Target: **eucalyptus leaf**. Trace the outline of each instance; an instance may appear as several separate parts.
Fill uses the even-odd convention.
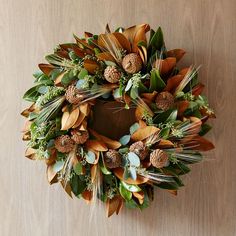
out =
[[[88,151],[85,157],[87,162],[90,164],[93,164],[96,158],[95,154],[91,151]]]
[[[134,180],[136,180],[137,179],[137,175],[136,168],[132,166],[130,168],[129,166],[130,177]]]
[[[64,161],[58,161],[53,165],[53,169],[55,172],[59,172],[61,169],[62,171],[62,169],[64,165]]]
[[[134,123],[130,128],[130,133],[131,135],[139,129],[139,124],[138,123]]]
[[[131,165],[137,167],[141,166],[140,165],[140,158],[133,152],[129,152],[128,154],[128,158],[130,162]]]
[[[128,144],[130,140],[131,136],[129,135],[124,135],[124,136],[120,138],[119,142],[124,146]]]

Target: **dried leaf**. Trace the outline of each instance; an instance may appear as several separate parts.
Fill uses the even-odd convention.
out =
[[[88,205],[91,201],[93,196],[93,195],[92,191],[85,190],[82,194],[82,196]]]
[[[146,39],[146,31],[145,27],[140,27],[137,31],[134,37],[132,47],[132,51],[137,53],[138,51],[138,43],[141,42],[145,42],[145,44],[147,40]]]
[[[116,211],[117,216],[123,207],[124,203],[124,201],[122,197],[120,197],[120,198],[119,205]]]
[[[174,145],[171,141],[163,139],[161,139],[157,146],[159,147],[157,148],[163,149],[167,148],[171,148],[175,146]]]
[[[122,48],[126,50],[128,54],[130,51],[131,53],[131,47],[130,43],[126,37],[125,38],[124,34],[118,32],[114,32],[113,34],[118,41]]]
[[[116,168],[112,170],[114,171],[113,172],[118,178],[126,183],[131,184],[139,185],[147,182],[148,180],[148,178],[145,178],[139,175],[137,175],[137,179],[136,180],[130,179],[132,178],[125,179],[123,178],[124,170],[123,168]]]
[[[44,64],[42,63],[38,65],[39,69],[45,74],[48,76],[49,76],[52,70],[56,68],[52,65],[50,64]]]
[[[80,126],[85,118],[85,115],[82,113],[81,112],[76,122],[72,127],[72,128],[76,128]]]
[[[49,165],[47,168],[47,177],[49,184],[52,184],[58,182],[57,178],[57,174],[54,170],[53,165]]]
[[[147,99],[152,102],[153,101],[155,100],[157,93],[157,91],[153,91],[152,93],[142,93],[141,95],[142,97]]]
[[[184,112],[185,112],[185,111],[189,106],[189,101],[185,100],[181,101],[178,101],[176,104],[178,112],[178,117],[182,117]]]
[[[167,52],[167,54],[168,57],[175,57],[177,62],[183,57],[186,52],[182,49],[174,49]]]
[[[116,212],[117,212],[120,207],[120,197],[118,196],[113,197],[115,198],[109,199],[108,199],[106,203],[107,217],[110,217],[112,215]]]
[[[65,181],[61,181],[61,184],[66,193],[72,198],[72,190],[70,184],[67,182],[66,186],[64,182]]]
[[[167,58],[163,60],[164,59],[157,59],[154,63],[154,67],[159,69],[161,75],[165,75],[171,72],[174,67],[175,67],[176,63],[176,58],[172,57],[167,57]]]
[[[139,129],[135,132],[132,134],[131,139],[135,141],[139,141],[143,140],[147,138],[153,134],[161,130],[154,126],[147,126],[147,127]]]
[[[132,193],[134,197],[136,197],[141,205],[142,203],[143,205],[144,199],[144,192],[142,191],[138,192],[134,192]]]
[[[32,105],[21,112],[21,115],[27,118],[31,112],[35,112],[36,110],[35,104],[33,103]]]
[[[93,184],[95,180],[97,175],[97,164],[96,164],[92,166],[90,171],[91,175],[91,181]]]
[[[103,52],[96,55],[96,57],[100,60],[106,61],[110,61],[115,62],[115,60],[112,55],[108,52]]]
[[[194,87],[192,90],[192,94],[196,96],[199,96],[202,92],[205,86],[201,83],[200,83],[195,86]]]
[[[94,150],[103,152],[108,150],[108,149],[105,143],[101,141],[97,140],[88,140],[85,145],[87,145],[85,146],[89,149],[93,149]]]
[[[83,65],[84,67],[89,73],[94,74],[95,74],[96,70],[98,70],[99,66],[96,61],[89,59],[86,60],[85,59]]]
[[[60,85],[61,83],[61,81],[63,77],[67,72],[65,71],[63,72],[57,76],[57,77],[54,82],[55,85]]]
[[[76,122],[79,116],[80,110],[77,108],[75,109],[70,113],[67,111],[63,113],[61,123],[61,130],[67,130],[74,126],[74,125]]]
[[[177,196],[177,190],[166,190],[173,195]]]
[[[28,147],[25,152],[25,157],[30,158],[28,159],[35,160],[36,158],[36,150],[30,147]]]
[[[185,77],[182,75],[178,75],[180,74],[176,75],[172,77],[167,80],[167,84],[165,88],[164,87],[164,91],[172,92],[175,91],[178,86],[183,79]]]
[[[85,104],[82,104],[79,106],[80,112],[84,114],[85,116],[89,116],[88,115],[90,112],[90,107],[88,103],[83,103]]]

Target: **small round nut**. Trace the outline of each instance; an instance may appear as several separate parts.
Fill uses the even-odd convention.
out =
[[[128,73],[133,74],[139,72],[142,68],[142,60],[140,56],[138,54],[134,53],[129,53],[131,54],[127,54],[123,59],[122,62],[122,66],[124,70]]]

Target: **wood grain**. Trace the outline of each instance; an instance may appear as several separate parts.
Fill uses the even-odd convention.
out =
[[[0,145],[1,149],[0,168],[0,236],[26,236],[105,235],[167,236],[231,236],[236,235],[236,173],[235,169],[236,161],[236,122],[235,94],[236,54],[236,0],[145,0],[118,0],[114,1],[104,0],[91,1],[81,0],[0,0],[0,87],[0,108],[1,112],[0,121]],[[97,33],[104,30],[104,26],[107,22],[114,28],[121,25],[127,26],[145,22],[150,23],[152,27],[157,28],[160,24],[164,30],[167,48],[185,48],[188,53],[182,64],[192,63],[196,65],[202,64],[200,75],[201,81],[207,85],[205,92],[209,97],[210,103],[217,113],[217,119],[213,122],[215,129],[210,133],[209,138],[214,141],[217,148],[201,164],[194,166],[190,175],[184,179],[186,186],[180,191],[178,196],[174,197],[163,191],[159,190],[155,191],[155,201],[150,208],[141,212],[134,210],[125,210],[118,216],[106,219],[102,204],[93,210],[82,201],[69,199],[59,185],[49,186],[45,176],[45,167],[43,163],[32,162],[24,158],[24,145],[19,134],[24,121],[19,116],[20,111],[27,105],[21,99],[23,93],[33,82],[31,74],[35,71],[37,63],[58,43],[72,40],[72,33],[81,34],[84,30]]]

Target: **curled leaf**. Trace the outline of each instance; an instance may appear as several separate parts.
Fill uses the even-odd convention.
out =
[[[74,126],[74,125],[76,122],[79,116],[80,110],[77,108],[76,108],[71,112],[69,112],[67,111],[63,113],[61,123],[61,130],[67,130]]]
[[[97,140],[88,140],[85,145],[87,145],[85,146],[89,149],[93,149],[94,150],[103,152],[108,150],[108,149],[105,143],[101,141]]]
[[[148,127],[138,129],[135,133],[132,134],[131,139],[135,141],[140,141],[145,139],[157,132],[161,130],[154,126],[146,126]]]

